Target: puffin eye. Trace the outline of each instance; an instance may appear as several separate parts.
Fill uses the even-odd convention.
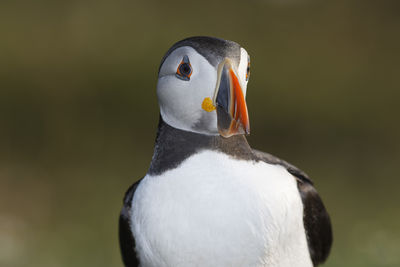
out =
[[[182,80],[189,81],[192,74],[192,69],[188,56],[185,55],[182,60],[177,69],[176,73],[176,77]]]
[[[246,73],[246,81],[248,81],[250,74],[250,57],[248,57],[248,63]]]

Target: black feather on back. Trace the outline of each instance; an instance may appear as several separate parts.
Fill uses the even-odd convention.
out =
[[[298,188],[303,202],[304,210],[304,226],[306,230],[309,250],[314,266],[324,262],[327,258],[329,254],[333,240],[331,224],[330,219],[321,199],[316,190],[311,184],[301,180],[298,180]]]
[[[120,214],[119,221],[119,239],[122,258],[124,263],[125,267],[139,267],[139,261],[135,251],[135,242],[134,237],[131,231],[130,224],[131,205],[133,196],[135,191],[137,187],[141,180],[132,185],[127,191],[124,198],[124,203]]]

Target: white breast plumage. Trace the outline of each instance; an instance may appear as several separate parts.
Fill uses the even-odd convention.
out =
[[[187,158],[181,165],[158,176],[147,175],[141,182],[134,195],[131,213],[131,229],[135,237],[137,253],[143,267],[161,267],[216,266],[220,267],[229,266],[311,267],[312,263],[309,255],[303,221],[303,206],[298,191],[295,179],[283,167],[262,162],[239,160],[222,153],[213,151],[204,151]]]

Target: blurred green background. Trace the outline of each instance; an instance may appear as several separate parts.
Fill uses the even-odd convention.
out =
[[[117,236],[117,221],[123,195],[128,186],[145,174],[151,159],[158,118],[158,107],[155,93],[158,65],[165,51],[176,41],[192,35],[211,35],[233,40],[245,47],[252,57],[252,72],[247,95],[252,131],[249,141],[252,146],[277,155],[299,166],[312,177],[332,217],[335,241],[330,257],[324,266],[400,266],[400,195],[399,191],[400,135],[399,117],[400,113],[400,1],[374,0],[355,1],[277,0],[171,2],[150,0],[146,1],[5,1],[0,2],[0,267],[48,267],[121,266]]]

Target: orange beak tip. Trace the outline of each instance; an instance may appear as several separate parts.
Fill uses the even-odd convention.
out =
[[[234,71],[232,65],[229,60],[226,60],[220,68],[219,85],[218,92],[215,97],[215,103],[217,106],[217,111],[218,129],[222,137],[229,137],[233,135],[243,134],[248,135],[250,132],[249,120],[246,102],[244,96],[239,80]]]

